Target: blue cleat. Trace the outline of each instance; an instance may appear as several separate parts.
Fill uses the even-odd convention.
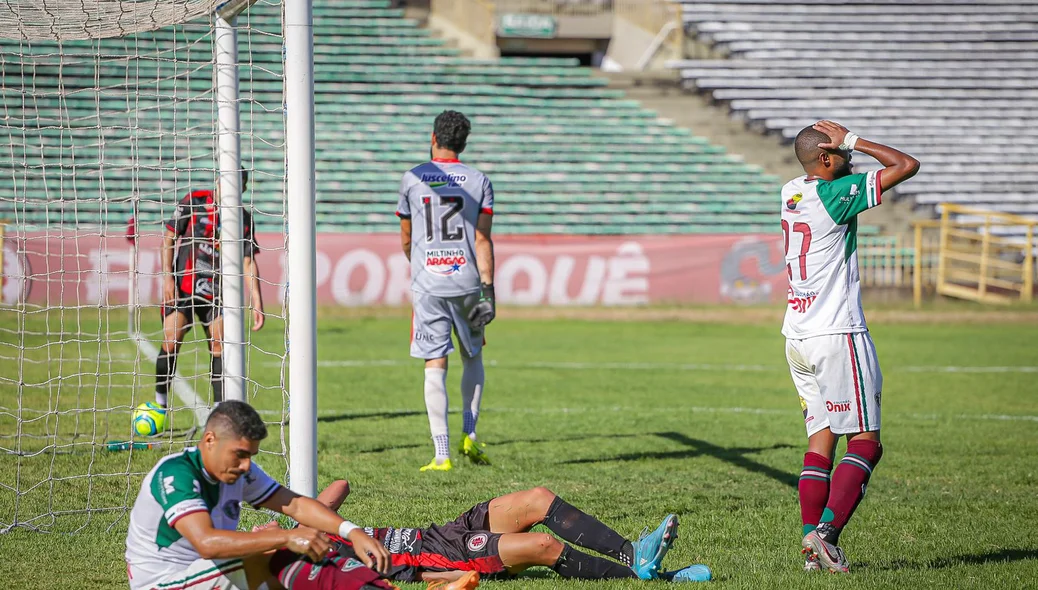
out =
[[[657,579],[659,575],[659,569],[663,559],[677,537],[678,520],[676,515],[670,513],[656,529],[651,534],[643,534],[634,545],[634,562],[631,567],[639,578],[645,580]]]
[[[712,580],[712,574],[710,569],[705,565],[695,564],[674,572],[663,575],[672,582],[678,583],[689,582],[706,582]]]

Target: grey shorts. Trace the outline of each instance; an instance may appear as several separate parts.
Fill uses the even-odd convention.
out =
[[[471,358],[479,354],[484,344],[484,329],[473,328],[468,321],[468,313],[478,301],[478,293],[452,297],[442,297],[413,291],[412,303],[413,311],[410,356],[426,360],[445,357],[455,350],[451,336],[452,328],[464,355]]]

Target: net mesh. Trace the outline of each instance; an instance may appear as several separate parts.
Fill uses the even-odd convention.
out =
[[[36,0],[0,3],[0,109],[0,230],[2,234],[0,336],[0,532],[16,527],[70,533],[88,527],[109,527],[125,517],[137,493],[140,477],[165,453],[191,443],[191,429],[206,415],[211,399],[207,338],[197,322],[180,352],[169,429],[153,439],[132,434],[131,411],[140,403],[155,400],[155,354],[162,341],[160,244],[165,225],[180,198],[192,189],[212,189],[218,176],[212,0],[179,1]],[[263,331],[246,333],[246,395],[273,426],[261,463],[270,473],[287,473],[285,439],[280,427],[287,406],[284,301],[284,147],[281,3],[261,0],[238,17],[242,164],[252,177],[241,201],[254,216],[260,249],[257,257],[268,318]],[[152,447],[113,451],[112,441],[135,441]],[[131,217],[134,242],[125,238]]]

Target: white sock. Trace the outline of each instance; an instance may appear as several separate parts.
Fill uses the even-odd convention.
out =
[[[463,430],[474,442],[476,439],[476,426],[479,414],[485,379],[484,367],[481,353],[472,358],[468,358],[462,355],[463,369],[461,384],[463,403]]]
[[[449,459],[449,436],[447,416],[448,410],[448,400],[446,388],[446,369],[425,368],[424,392],[431,433],[436,447],[436,460]]]
[[[155,395],[155,399],[157,404],[163,407],[167,407],[168,399],[168,394],[164,394],[156,392]]]

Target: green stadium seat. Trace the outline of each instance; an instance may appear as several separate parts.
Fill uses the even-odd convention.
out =
[[[348,3],[319,0],[314,5],[318,231],[395,232],[399,224],[393,214],[400,175],[426,158],[432,119],[447,107],[468,113],[475,129],[464,157],[491,175],[497,192],[497,233],[669,234],[775,232],[773,221],[778,180],[685,129],[673,127],[571,59],[523,57],[481,60],[467,58],[383,0],[352,0]],[[0,42],[8,52],[0,93],[6,108],[0,131],[9,148],[0,158],[10,187],[0,191],[0,220],[22,224],[122,224],[132,212],[131,197],[138,198],[140,224],[160,224],[187,189],[211,186],[215,159],[212,33],[207,23],[192,23],[121,39],[65,42],[60,53],[54,44]],[[280,10],[277,4],[258,3],[240,17],[243,151],[254,178],[245,201],[253,206],[259,231],[283,230],[284,123]],[[93,46],[117,56],[133,49],[139,60],[108,60],[89,57]],[[868,228],[861,228],[862,247],[882,246],[868,242]],[[137,87],[129,82],[135,77],[150,82]]]

